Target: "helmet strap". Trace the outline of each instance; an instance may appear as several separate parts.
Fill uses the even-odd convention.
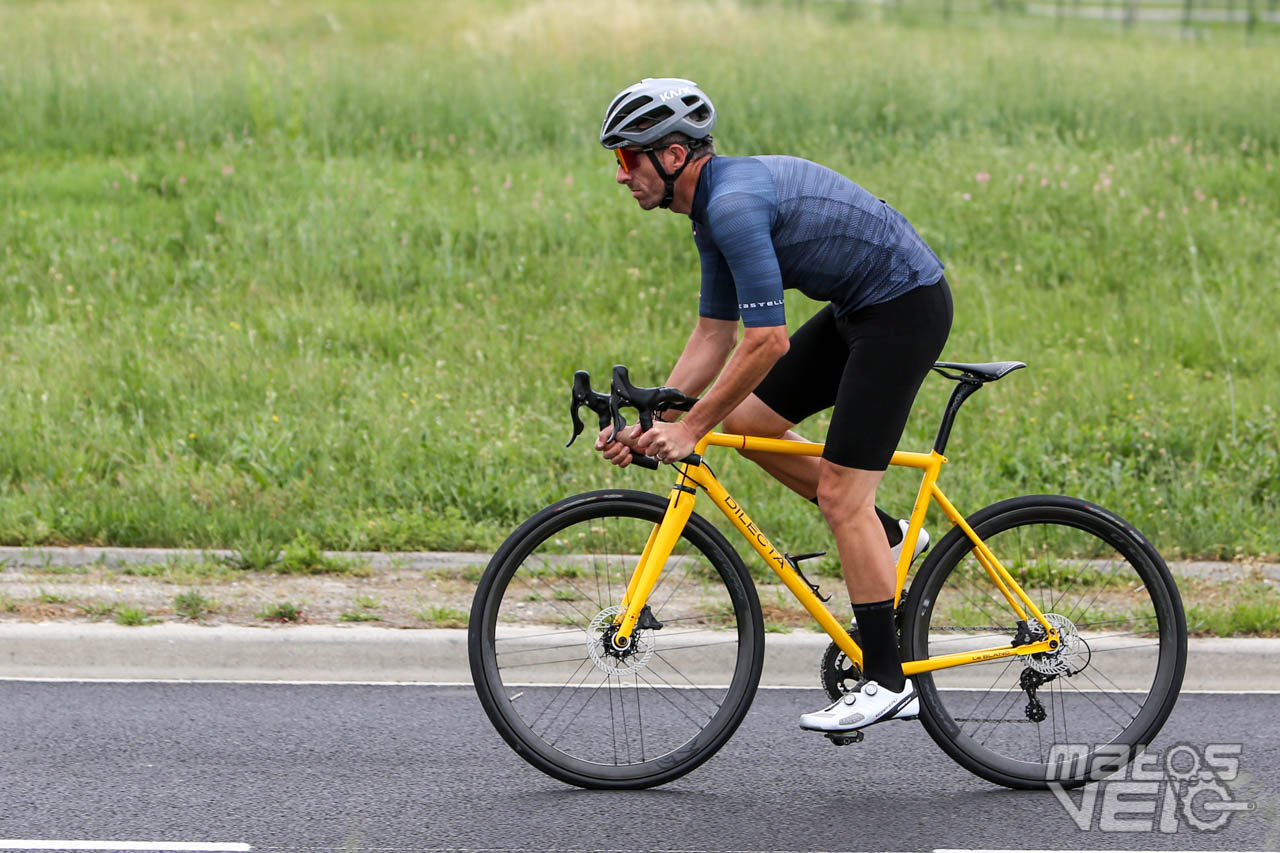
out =
[[[674,185],[684,170],[692,160],[694,151],[706,144],[710,137],[705,139],[691,140],[687,143],[672,143],[682,145],[687,151],[686,161],[673,173],[668,174],[661,165],[655,153],[651,150],[646,152],[657,174],[664,180],[665,188],[664,198],[659,203],[660,207],[665,209],[669,208],[674,198]]]
[[[669,208],[674,199],[674,184],[690,161],[688,159],[673,173],[667,173],[663,168],[656,155],[653,151],[646,151],[647,155],[658,175],[664,180],[665,190],[664,195],[658,206],[664,209]]]

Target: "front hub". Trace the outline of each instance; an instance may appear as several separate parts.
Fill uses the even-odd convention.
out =
[[[634,674],[646,667],[655,650],[654,631],[638,624],[627,642],[620,644],[616,635],[620,626],[615,620],[621,612],[621,607],[614,605],[600,611],[592,620],[587,630],[586,642],[589,655],[596,668],[612,675]]]

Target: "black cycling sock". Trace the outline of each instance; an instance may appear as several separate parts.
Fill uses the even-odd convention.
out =
[[[898,545],[904,538],[898,519],[894,518],[877,506],[876,505],[875,511],[885,531],[890,547]]]
[[[863,677],[877,682],[893,692],[901,692],[905,685],[905,678],[902,671],[896,631],[894,621],[894,605],[891,599],[885,601],[852,605],[859,632],[859,639],[863,652]]]
[[[894,518],[876,505],[875,510],[885,532],[890,548],[898,545],[904,538],[898,519]],[[818,506],[818,501],[816,497],[809,500]]]

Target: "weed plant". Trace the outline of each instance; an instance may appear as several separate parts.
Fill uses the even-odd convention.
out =
[[[234,569],[244,571],[268,571],[280,563],[281,558],[280,553],[283,544],[281,540],[255,531],[244,537],[231,554],[225,558],[228,566]]]
[[[342,622],[366,622],[381,621],[380,617],[371,611],[381,608],[381,603],[369,595],[356,596],[354,602],[356,609],[342,613],[338,620]]]
[[[314,549],[490,549],[536,508],[571,492],[603,486],[665,489],[667,476],[607,470],[582,442],[567,450],[566,396],[574,369],[590,369],[599,388],[620,361],[640,384],[662,383],[694,320],[698,262],[684,217],[637,211],[595,138],[604,105],[621,86],[652,73],[691,76],[711,93],[721,114],[716,141],[723,154],[792,153],[836,167],[905,213],[946,263],[957,306],[948,360],[1020,359],[1031,365],[968,402],[951,440],[945,489],[963,510],[1027,491],[1074,493],[1113,507],[1172,557],[1279,553],[1277,415],[1280,357],[1276,254],[1280,247],[1280,59],[1275,40],[1225,31],[1201,42],[1078,25],[883,23],[861,17],[855,4],[653,3],[644,18],[680,20],[680,27],[636,28],[633,4],[542,2],[272,4],[72,1],[0,6],[0,356],[1,363],[0,542],[236,547],[244,568],[264,569],[293,536],[308,567]],[[832,550],[819,513],[725,451],[711,460],[782,548]],[[938,378],[925,383],[902,444],[927,449],[950,387]],[[890,472],[881,502],[905,515],[915,484],[909,474]],[[816,306],[790,293],[787,320],[795,328]],[[800,432],[821,439],[827,424],[821,415]]]
[[[365,610],[356,610],[344,612],[339,616],[339,622],[371,622],[380,621],[380,617]]]
[[[184,619],[198,621],[205,618],[217,609],[217,603],[197,590],[192,589],[178,594],[173,599],[175,612]]]
[[[88,602],[76,604],[76,608],[86,617],[95,620],[110,618],[116,616],[119,605],[114,602]]]
[[[304,620],[303,610],[301,605],[291,602],[281,602],[265,606],[255,614],[257,618],[265,621],[286,622],[299,622]]]
[[[115,609],[114,614],[114,619],[115,623],[123,626],[136,627],[151,624],[153,620],[149,616],[146,610],[140,607],[128,606],[122,606]]]
[[[417,615],[428,627],[445,628],[466,628],[469,622],[469,613],[453,608],[438,606],[428,606],[418,611]]]

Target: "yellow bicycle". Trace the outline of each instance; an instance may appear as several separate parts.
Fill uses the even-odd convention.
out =
[[[693,510],[701,492],[716,506],[832,640],[818,668],[821,683],[833,700],[858,680],[862,658],[856,634],[830,613],[799,565],[805,557],[781,553],[720,482],[704,459],[709,446],[820,456],[823,445],[713,432],[675,466],[676,481],[665,499],[648,492],[610,489],[575,495],[544,508],[519,527],[494,554],[477,588],[469,628],[470,667],[481,703],[502,737],[529,763],[564,782],[591,788],[641,788],[670,782],[702,764],[726,742],[749,709],[765,658],[763,620],[752,576],[724,534]],[[937,486],[956,412],[972,393],[1025,364],[938,362],[934,370],[956,382],[931,453],[896,452],[891,463],[924,472],[897,568],[897,616],[904,672],[917,681],[923,726],[948,755],[983,779],[1014,788],[1080,785],[1122,768],[1156,735],[1172,710],[1181,685],[1186,660],[1186,623],[1179,592],[1161,556],[1137,530],[1114,513],[1081,499],[1050,495],[1017,496],[963,517]],[[578,409],[585,404],[607,425],[622,427],[621,408],[635,408],[645,429],[663,409],[687,409],[696,401],[670,388],[636,388],[619,365],[609,395],[592,391],[585,372],[576,375],[571,408],[576,437],[583,429]],[[931,502],[935,502],[953,526],[929,553],[907,588],[913,551]],[[856,733],[828,736],[838,746],[863,739]]]

